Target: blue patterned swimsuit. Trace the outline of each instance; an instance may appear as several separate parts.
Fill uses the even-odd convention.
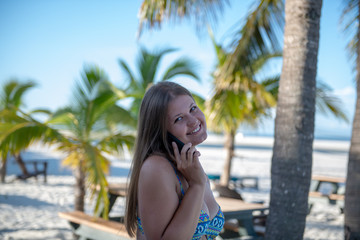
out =
[[[198,240],[202,238],[202,236],[207,236],[205,237],[209,240],[214,239],[218,236],[222,229],[225,221],[223,213],[221,210],[220,205],[218,211],[216,215],[213,219],[210,219],[210,216],[204,211],[202,209],[199,218],[197,227],[194,234],[192,238],[192,240]],[[177,170],[174,165],[173,167],[176,175],[180,185],[181,191],[181,200],[185,194],[183,187],[177,172]],[[144,233],[142,226],[141,220],[138,216],[137,219],[138,228],[143,235]]]

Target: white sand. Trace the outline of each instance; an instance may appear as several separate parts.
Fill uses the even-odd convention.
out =
[[[38,180],[32,179],[25,181],[14,180],[16,175],[20,172],[17,165],[12,161],[8,162],[8,169],[7,184],[0,184],[0,239],[43,239],[72,239],[72,234],[68,223],[57,216],[57,212],[72,210],[74,201],[73,192],[74,179],[70,171],[62,168],[60,164],[61,154],[54,152],[50,149],[39,146],[34,146],[23,154],[24,159],[47,159],[49,165],[48,170],[48,183],[44,183],[41,175]],[[233,159],[232,174],[241,176],[250,175],[259,177],[259,190],[245,189],[239,190],[246,201],[256,201],[261,200],[268,204],[270,188],[270,170],[273,139],[262,137],[244,137],[238,136],[237,141],[238,147],[236,151],[237,158]],[[344,218],[338,207],[327,204],[319,204],[314,206],[307,218],[307,222],[304,239],[321,239],[332,240],[343,239],[343,224]],[[320,174],[343,177],[346,175],[349,142],[343,141],[315,141],[313,159],[313,174]],[[198,148],[202,155],[201,159],[206,173],[221,174],[225,152],[221,145],[223,139],[218,136],[211,135],[203,145]],[[124,161],[113,160],[109,182],[120,182],[126,179],[130,163],[129,156]],[[113,215],[123,214],[123,202],[119,201],[112,211]],[[92,209],[92,203],[87,197],[86,212],[91,213]]]

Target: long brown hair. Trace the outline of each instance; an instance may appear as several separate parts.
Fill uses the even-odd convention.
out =
[[[128,234],[132,237],[136,236],[137,224],[136,226],[137,216],[137,210],[138,196],[137,192],[138,186],[138,182],[141,168],[143,163],[150,155],[155,154],[162,155],[172,161],[173,157],[170,149],[172,149],[167,140],[166,122],[167,110],[169,102],[177,96],[184,95],[192,96],[188,90],[178,84],[171,82],[160,82],[150,87],[145,94],[142,101],[139,114],[136,143],[135,142],[134,154],[131,169],[129,186],[127,196],[125,215],[125,224]]]

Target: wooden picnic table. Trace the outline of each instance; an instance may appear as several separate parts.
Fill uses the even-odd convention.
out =
[[[126,197],[127,193],[127,190],[128,186],[126,182],[121,182],[123,183],[109,183],[108,188],[109,193],[115,195],[117,195],[119,197]]]
[[[332,194],[339,195],[344,195],[345,189],[345,183],[346,179],[345,178],[337,177],[324,176],[318,175],[314,175],[311,182],[310,191],[312,194],[320,193],[327,196]],[[323,191],[325,190],[320,188],[325,185],[330,185],[331,187],[330,191]],[[316,192],[314,193],[311,192]]]
[[[127,193],[127,190],[128,186],[126,182],[121,182],[123,183],[109,183],[108,186],[108,190],[109,206],[108,210],[109,214],[116,201],[119,197],[126,197]],[[103,213],[103,211],[101,208],[99,211],[96,215],[100,217]]]
[[[325,182],[337,185],[342,184],[344,184],[346,180],[345,178],[339,177],[324,176],[320,175],[315,175],[313,176],[312,176],[311,180],[315,182],[320,184],[321,183]]]
[[[261,204],[255,203],[250,203],[237,199],[219,197],[215,199],[220,206],[224,214],[226,222],[231,219],[235,219],[238,220],[240,225],[242,226],[242,230],[241,234],[248,236],[259,236],[255,231],[253,222],[254,216],[261,215],[265,215],[268,210],[268,207]]]
[[[315,203],[329,203],[333,205],[339,205],[341,212],[343,212],[344,204],[345,185],[346,179],[341,177],[324,176],[320,175],[314,175],[312,178],[309,195],[309,213],[314,204]],[[330,189],[324,189],[324,185],[330,185]]]

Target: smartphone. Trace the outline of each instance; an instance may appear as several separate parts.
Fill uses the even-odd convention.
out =
[[[180,153],[182,149],[185,144],[182,142],[177,138],[175,136],[168,132],[167,134],[168,136],[168,140],[171,146],[172,146],[172,142],[174,142],[178,145],[177,146]]]

